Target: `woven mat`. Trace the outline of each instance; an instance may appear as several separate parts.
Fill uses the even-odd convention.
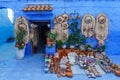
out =
[[[79,65],[73,65],[75,66],[71,66],[71,67],[73,74],[85,74],[84,69],[79,67]],[[101,68],[99,65],[96,65],[97,68],[101,74],[105,74],[105,73]]]

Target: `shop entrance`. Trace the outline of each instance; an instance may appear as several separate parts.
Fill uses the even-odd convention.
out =
[[[37,37],[38,41],[37,46],[36,47],[32,47],[33,49],[33,53],[40,53],[41,54],[45,52],[45,48],[47,35],[47,32],[50,31],[50,27],[49,26],[50,22],[48,21],[44,22],[34,21],[35,22],[31,22],[37,25],[37,28],[35,28],[39,30],[37,30],[38,32],[37,33],[38,39]]]

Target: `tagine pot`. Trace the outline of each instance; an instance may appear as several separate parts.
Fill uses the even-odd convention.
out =
[[[72,71],[71,69],[67,69],[66,74],[67,77],[72,77],[73,76]]]
[[[16,58],[19,59],[23,59],[25,55],[25,47],[22,49],[20,49],[16,48]]]
[[[115,75],[120,76],[120,70],[118,69],[119,70],[115,70]]]

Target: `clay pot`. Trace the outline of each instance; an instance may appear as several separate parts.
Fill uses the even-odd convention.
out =
[[[37,8],[40,8],[41,6],[42,5],[37,5]]]
[[[66,76],[68,77],[72,77],[73,76],[72,71],[69,67],[66,71]]]
[[[53,43],[51,42],[47,42],[48,45],[51,45]]]
[[[51,54],[49,58],[52,60],[53,60],[53,56]]]
[[[45,8],[41,7],[40,10],[43,11],[44,9]]]
[[[76,52],[74,53],[79,54],[79,49],[78,48],[74,48],[73,50],[72,48],[72,52]]]
[[[44,10],[49,10],[49,6],[47,4],[45,7],[44,5]]]
[[[56,62],[56,58],[57,59],[55,55],[53,58],[54,62]]]
[[[28,11],[31,11],[31,8],[28,7]]]
[[[47,46],[50,47],[52,44],[52,42],[47,42]]]
[[[68,56],[66,52],[64,51],[60,53],[59,54],[59,61],[64,57]]]
[[[30,9],[34,11],[37,9],[33,7]]]
[[[59,54],[65,50],[63,49],[57,49],[57,51]]]
[[[120,76],[120,70],[115,70],[115,74],[118,76]]]
[[[69,62],[66,63],[67,68],[69,68],[71,66]]]
[[[118,70],[118,65],[117,64],[113,64],[112,67],[114,70]]]
[[[60,77],[61,76],[60,71],[60,66],[58,66],[57,73],[58,71],[57,76]]]
[[[40,11],[40,8],[37,7],[36,10],[39,11]]]
[[[52,6],[51,8],[50,6],[49,10],[53,10]]]
[[[62,74],[60,75],[65,76],[66,75],[64,70],[62,70]]]
[[[57,77],[60,77],[61,76],[60,72],[58,72]]]
[[[66,76],[68,77],[72,77],[73,76],[70,63],[68,61],[66,64],[67,67],[66,72]]]
[[[29,9],[26,7],[22,10],[27,11]]]
[[[86,55],[87,57],[87,52],[83,50],[80,50],[80,54],[82,55]]]
[[[72,51],[71,50],[71,49],[64,49],[67,54]]]
[[[48,10],[47,6],[46,8],[45,6],[44,10]]]

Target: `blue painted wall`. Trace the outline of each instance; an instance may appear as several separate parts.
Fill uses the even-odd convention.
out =
[[[10,7],[15,13],[15,18],[22,15],[25,16],[23,12],[22,11],[22,10],[25,5],[32,4],[37,4],[41,3],[42,4],[46,4],[48,3],[53,5],[54,9],[53,11],[54,15],[55,16],[61,14],[65,11],[65,12],[70,13],[74,11],[75,9],[81,16],[81,20],[82,18],[86,13],[90,13],[91,14],[96,18],[96,16],[100,13],[104,13],[108,16],[109,20],[109,34],[107,39],[106,42],[107,49],[106,50],[108,54],[116,54],[114,55],[120,54],[120,46],[119,48],[120,42],[119,44],[120,38],[119,39],[120,35],[120,33],[119,35],[120,29],[120,1],[118,0],[111,0],[107,1],[107,0],[106,1],[102,0],[98,1],[99,0],[94,1],[96,0],[92,0],[86,1],[88,0],[83,1],[83,0],[82,1],[76,0],[77,1],[71,0],[66,1],[68,0],[66,0],[64,4],[63,0],[59,1],[61,0],[41,0],[31,1],[33,0],[26,1],[22,1],[24,0],[19,1],[15,0],[16,1],[0,2],[1,3],[0,7]]]
[[[14,32],[13,25],[9,19],[8,16],[8,10],[6,9],[0,9],[0,45],[5,43],[7,40],[9,38],[14,36]]]

